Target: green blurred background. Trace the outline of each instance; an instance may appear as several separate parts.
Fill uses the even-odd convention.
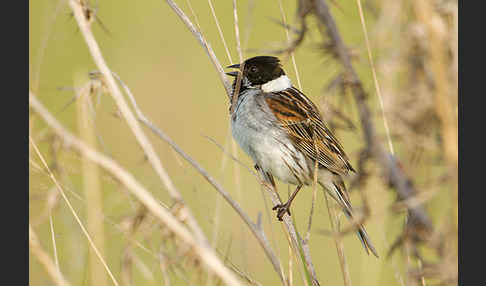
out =
[[[96,21],[91,26],[108,65],[131,89],[145,115],[216,178],[254,220],[260,212],[266,233],[287,272],[289,251],[283,229],[272,211],[266,210],[264,196],[254,176],[230,159],[223,165],[224,154],[208,137],[232,151],[228,112],[229,103],[222,85],[212,64],[198,42],[164,1],[149,1],[103,0],[91,2],[108,33]],[[77,134],[77,118],[76,103],[62,109],[72,99],[75,77],[83,77],[96,68],[66,1],[42,0],[29,2],[29,85],[36,96],[68,129]],[[238,216],[204,179],[163,141],[144,128],[164,166],[210,240],[214,239],[214,227],[220,220],[215,242],[219,253],[263,285],[279,285],[279,279],[256,240]],[[385,258],[386,252],[404,225],[404,214],[390,214],[387,209],[396,197],[384,183],[376,166],[369,164],[373,175],[365,186],[372,214],[365,224],[381,258],[366,255],[355,235],[346,236],[343,241],[351,278],[354,285],[401,285],[406,278],[406,258],[398,254],[389,259]],[[353,166],[357,164],[358,151],[364,144],[354,103],[350,96],[343,100],[333,93],[325,93],[325,87],[341,70],[330,56],[324,56],[321,47],[322,40],[313,18],[309,23],[310,32],[295,54],[303,91],[324,110],[327,102],[341,105],[341,111],[351,117],[358,130],[337,130],[337,135],[351,159]],[[96,107],[96,129],[103,142],[97,149],[108,154],[134,175],[160,201],[170,205],[170,197],[147,161],[124,120],[116,116],[116,106],[108,94],[102,94]],[[138,205],[125,189],[101,171],[103,210],[96,210],[104,227],[105,244],[101,247],[107,262],[116,277],[121,281],[123,255],[128,244],[127,235],[120,232],[117,227],[138,210]],[[286,42],[285,30],[273,21],[281,19],[278,1],[238,1],[239,27],[245,59],[275,49]],[[60,198],[52,213],[60,269],[72,285],[94,285],[89,280],[88,243],[64,201]],[[231,55],[231,61],[227,56],[207,1],[194,1],[177,0],[178,4],[194,22],[188,3],[192,6],[203,33],[211,45],[223,66],[238,62],[233,21],[232,1],[213,0],[213,4]],[[324,197],[319,189],[310,241],[310,249],[321,285],[344,285],[333,238],[318,232],[331,229]],[[367,58],[363,34],[355,1],[340,1],[331,8],[345,41],[360,58],[354,63],[370,95],[370,102],[376,112],[375,126],[384,134]],[[82,175],[79,157],[71,152],[53,151],[45,135],[46,123],[32,117],[31,133],[48,162],[61,164],[66,176],[61,179],[66,187],[67,194],[82,220],[91,203],[82,199]],[[45,215],[46,203],[53,185],[46,173],[31,167],[29,195],[30,220],[45,250],[53,256],[53,249],[49,219]],[[133,285],[165,285],[158,258],[134,246],[135,262],[133,266]],[[294,201],[292,213],[299,231],[305,234],[313,191],[308,186]],[[160,227],[151,217],[134,237],[155,255],[160,251]],[[448,194],[432,198],[427,208],[434,221],[439,223],[447,218],[446,209],[456,204]],[[205,276],[195,266],[187,266],[187,281],[176,274],[170,273],[171,285],[205,285]],[[29,271],[31,285],[52,285],[51,281],[38,261],[30,256]],[[375,26],[376,10],[365,8],[372,47],[385,46],[375,42]],[[418,185],[443,173],[443,165],[421,167],[426,175],[417,177]],[[295,26],[296,1],[282,0],[288,22]],[[285,70],[297,86],[296,76],[289,56],[281,55]],[[294,285],[303,285],[299,272],[303,268],[294,260]],[[237,147],[238,158],[250,169],[253,165],[249,158]],[[358,208],[361,204],[361,196],[354,190],[350,198]],[[398,141],[395,146],[398,157],[406,152]],[[286,185],[278,184],[280,192],[285,198],[288,189]],[[374,49],[375,60],[379,62],[382,50]],[[404,43],[389,41],[387,45],[398,47]],[[41,165],[38,157],[31,152],[31,159]],[[380,1],[368,3],[382,8]]]

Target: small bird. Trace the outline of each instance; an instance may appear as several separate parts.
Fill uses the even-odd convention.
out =
[[[277,218],[281,221],[285,214],[291,215],[290,210],[291,203],[301,188],[305,185],[311,185],[313,181],[316,159],[318,164],[317,181],[338,203],[349,218],[353,218],[353,212],[349,197],[343,179],[350,171],[355,172],[338,140],[325,124],[315,104],[299,90],[293,86],[283,69],[278,58],[270,56],[258,56],[245,60],[242,65],[238,64],[232,65],[226,68],[236,68],[240,71],[227,72],[227,75],[235,77],[233,84],[233,94],[239,84],[238,96],[231,117],[232,135],[242,149],[251,157],[255,164],[255,168],[260,171],[266,181],[274,184],[273,176],[283,182],[298,186],[286,203],[275,206],[273,210],[277,210]],[[367,253],[371,252],[378,258],[377,253],[371,242],[363,225],[359,225],[357,234]],[[238,83],[238,75],[241,71],[240,83]]]

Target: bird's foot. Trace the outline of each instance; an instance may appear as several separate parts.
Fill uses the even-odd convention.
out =
[[[272,210],[276,210],[277,212],[277,217],[279,221],[282,221],[283,219],[283,215],[286,213],[288,213],[289,216],[291,216],[290,207],[290,203],[288,202],[284,204],[279,204],[273,207]]]

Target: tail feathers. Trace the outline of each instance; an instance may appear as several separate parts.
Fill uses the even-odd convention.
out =
[[[368,255],[369,255],[370,250],[373,255],[374,255],[378,258],[379,258],[378,254],[371,241],[364,227],[361,223],[358,230],[356,233],[364,248]],[[344,212],[350,220],[351,218],[352,220],[352,215],[349,209],[345,209]]]
[[[377,258],[379,258],[378,254],[367,234],[365,229],[364,226],[361,226],[359,230],[357,231],[357,235],[366,251],[368,255],[369,255],[370,250]]]
[[[326,184],[321,183],[325,190],[328,190],[329,194],[341,205],[343,211],[351,221],[353,217],[351,204],[345,188],[344,183],[341,178],[336,178],[336,180],[330,183]],[[363,225],[361,223],[357,232],[358,237],[367,253],[369,256],[369,252],[373,253],[377,258],[379,257],[377,252],[372,243]]]

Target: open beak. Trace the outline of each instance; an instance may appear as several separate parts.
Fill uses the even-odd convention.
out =
[[[237,77],[238,73],[238,71],[233,71],[235,72],[227,72],[226,74],[233,77]],[[225,68],[238,68],[238,69],[240,68],[240,64],[235,64],[233,65],[228,66]]]
[[[232,72],[227,72],[226,74],[233,77],[237,77],[238,76],[238,72],[236,71]]]

